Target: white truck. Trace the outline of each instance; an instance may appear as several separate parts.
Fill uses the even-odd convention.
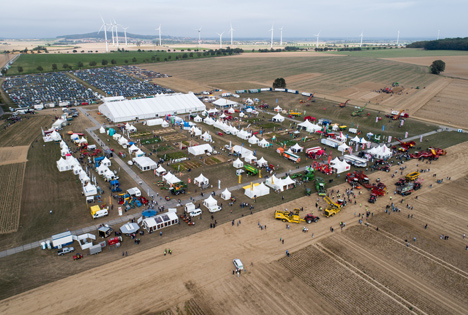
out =
[[[62,249],[58,251],[58,256],[61,256],[74,251],[74,247],[63,247]]]
[[[191,215],[189,216],[194,217],[202,214],[202,213],[201,209],[197,208],[196,207],[193,203],[190,202],[185,205],[185,210],[186,214]]]
[[[130,196],[134,197],[134,196],[136,197],[140,197],[141,195],[141,191],[136,187],[132,188],[131,188],[127,190],[127,192]]]

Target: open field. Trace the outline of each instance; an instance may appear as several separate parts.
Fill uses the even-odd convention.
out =
[[[18,146],[14,147],[0,147],[0,165],[4,165],[18,163],[22,163],[27,162],[27,154],[29,147],[30,146]]]
[[[360,51],[347,51],[331,52],[327,52],[327,54],[340,55],[345,55],[355,57],[380,58],[400,58],[417,57],[419,58],[424,57],[428,57],[432,61],[426,65],[430,65],[434,59],[434,57],[443,56],[468,56],[468,52],[464,51],[446,50],[426,50],[413,48],[385,49],[378,49],[377,47],[374,49],[370,48],[370,50],[364,49]]]
[[[47,314],[63,313],[79,308],[85,312],[121,312],[146,314],[162,312],[188,314],[192,311],[208,314],[282,313],[289,314],[331,313],[362,314],[414,313],[421,314],[464,314],[468,304],[466,289],[468,274],[465,248],[466,242],[461,236],[468,222],[462,208],[456,206],[467,187],[468,142],[449,148],[449,154],[430,165],[431,172],[422,174],[423,188],[403,200],[401,212],[385,213],[385,205],[389,203],[388,197],[381,197],[376,204],[368,206],[373,215],[368,218],[370,227],[358,224],[355,212],[365,212],[359,203],[367,204],[367,192],[356,196],[357,205],[350,204],[338,215],[307,226],[311,231],[303,234],[301,225],[292,224],[290,229],[272,217],[273,208],[243,217],[239,226],[228,223],[198,233],[189,238],[178,238],[174,232],[180,227],[168,228],[162,237],[155,235],[145,236],[142,245],[128,247],[129,257],[122,257],[120,250],[105,252],[96,256],[86,256],[83,261],[73,262],[70,256],[59,257],[52,252],[36,250],[4,258],[5,267],[1,271],[2,286],[15,293],[15,282],[30,290],[0,302],[0,311],[6,315],[34,309]],[[36,267],[47,263],[48,268],[42,268],[42,284],[46,278],[58,280],[66,274],[71,276],[38,288],[27,282],[28,275],[38,275],[39,268],[29,268],[27,261]],[[315,210],[313,197],[302,197],[286,203],[282,206],[290,209],[303,206],[305,213]],[[232,258],[241,258],[247,270],[239,277],[232,275]],[[374,173],[369,176],[372,182],[378,177],[390,187],[393,181],[390,173]],[[414,160],[405,163],[408,173],[417,168]],[[52,298],[58,295],[67,301],[59,306]],[[449,177],[453,179],[437,185],[434,180]],[[173,255],[162,256],[165,248],[173,250]],[[439,240],[440,233],[451,236],[449,240]],[[346,222],[346,228],[340,233],[339,221]],[[290,259],[284,258],[286,248],[292,253]],[[403,206],[407,203],[415,206],[412,211]],[[335,189],[345,190],[350,185],[344,184]],[[112,298],[114,304],[101,303]],[[414,219],[407,219],[407,214],[414,214]],[[335,232],[330,233],[329,226],[335,227]],[[269,228],[260,230],[259,223]],[[131,242],[126,240],[122,245],[129,246]],[[106,284],[106,290],[102,290],[103,280]],[[186,268],[189,260],[193,268]],[[452,163],[457,163],[460,167],[454,168]],[[411,243],[407,248],[404,239]],[[137,253],[143,247],[148,250]],[[279,238],[286,239],[283,245]]]
[[[35,140],[40,138],[42,142],[41,133],[41,126],[44,130],[48,129],[54,120],[54,116],[44,115],[31,115],[27,114],[29,115],[24,115],[22,121],[17,122],[7,127],[0,129],[0,147],[11,146],[22,146],[26,145],[28,146]]]
[[[23,187],[23,182],[25,167],[25,163],[17,163],[0,166],[0,179],[1,177],[0,186],[1,195],[0,202],[0,234],[16,232],[18,228],[20,218],[21,198]]]
[[[386,58],[387,60],[391,60],[399,62],[420,65],[429,67],[433,61],[438,59],[443,60],[446,64],[445,71],[441,73],[441,76],[445,76],[449,77],[456,78],[468,79],[468,55],[465,51],[464,54],[456,55],[449,55],[439,54],[429,57],[419,56],[421,57],[400,57]]]

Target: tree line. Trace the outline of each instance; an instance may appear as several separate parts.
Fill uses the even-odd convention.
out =
[[[426,50],[457,50],[468,51],[468,37],[464,38],[448,38],[436,40],[426,41],[420,41],[409,44],[406,48],[422,48]]]

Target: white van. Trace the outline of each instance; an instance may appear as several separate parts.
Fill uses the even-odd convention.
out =
[[[245,269],[244,268],[242,263],[240,259],[235,259],[234,258],[233,263],[236,269],[241,270]]]
[[[198,216],[202,214],[202,210],[198,208],[199,209],[196,209],[190,212],[189,215],[192,217]]]

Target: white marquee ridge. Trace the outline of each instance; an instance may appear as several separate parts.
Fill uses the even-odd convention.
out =
[[[106,102],[102,105],[99,106],[99,111],[109,119],[116,123],[135,120],[136,118],[141,119],[150,119],[167,115],[182,114],[194,112],[205,111],[206,107],[194,94],[190,93],[191,94],[182,94],[160,95],[154,97],[134,100],[126,100],[114,102]]]

